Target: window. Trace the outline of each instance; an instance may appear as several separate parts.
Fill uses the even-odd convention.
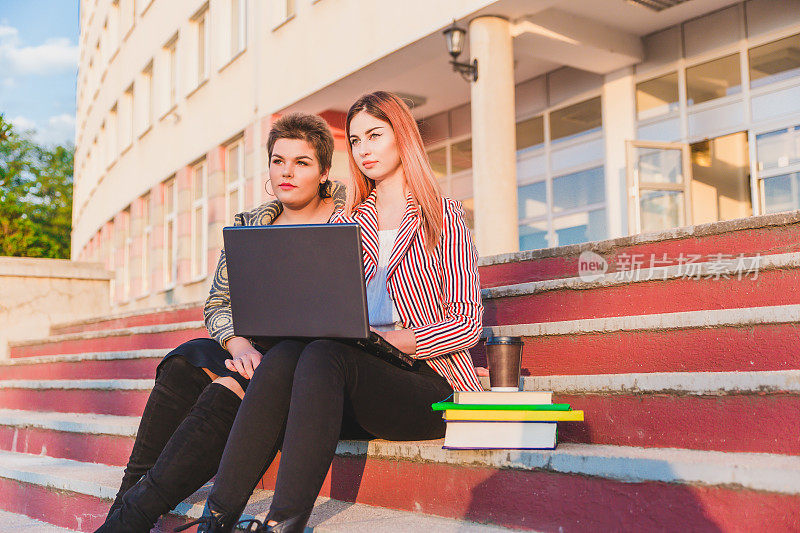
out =
[[[130,298],[131,277],[133,270],[131,267],[132,255],[131,215],[131,210],[129,205],[122,213],[122,221],[124,234],[123,237],[123,270],[122,274],[123,292],[122,298],[124,302]]]
[[[233,57],[246,48],[246,0],[230,0],[231,4],[230,32],[231,36],[230,47],[230,57]]]
[[[227,150],[226,165],[226,172],[227,220],[232,221],[235,214],[244,210],[244,153],[243,144],[241,139],[228,146]]]
[[[208,78],[210,67],[210,56],[208,48],[209,36],[208,5],[206,5],[192,18],[196,26],[196,39],[197,61],[196,70],[197,73],[196,82],[198,86]]]
[[[462,171],[472,169],[472,145],[471,138],[469,138],[451,145],[451,173],[453,174]]]
[[[108,142],[106,122],[101,123],[99,138],[100,140],[100,147],[102,151],[101,166],[101,170],[106,168],[110,161],[110,148]]]
[[[638,120],[642,120],[653,117],[669,113],[678,109],[679,103],[679,95],[678,76],[677,71],[663,76],[642,82],[636,85],[636,107]]]
[[[296,12],[295,9],[295,0],[283,0],[285,10],[285,14],[284,19],[288,19],[294,16]]]
[[[192,168],[192,189],[191,226],[192,244],[191,260],[192,280],[206,275],[207,223],[207,180],[206,165],[203,161]]]
[[[544,135],[543,116],[538,116],[516,123],[516,150],[518,151],[542,145],[544,141]]]
[[[116,265],[116,246],[113,222],[109,222],[103,229],[104,245],[104,250],[106,261],[106,269],[113,273],[109,284],[109,295],[110,303],[113,307],[116,297],[116,278],[117,278],[115,269]]]
[[[167,104],[166,111],[176,106],[177,102],[178,69],[177,58],[177,41],[178,37],[176,33],[164,47],[165,58],[165,62],[167,73],[165,77],[165,96],[164,100]]]
[[[686,69],[687,99],[689,105],[697,104],[741,92],[741,74],[739,54],[737,53],[691,67]]]
[[[133,133],[133,114],[134,92],[134,87],[132,83],[124,92],[123,101],[123,107],[122,111],[123,115],[121,127],[121,149],[123,150],[127,148],[132,144],[134,136]]]
[[[800,164],[800,126],[786,128],[761,134],[756,137],[757,155],[757,166],[759,171],[785,167],[791,165]]]
[[[800,75],[800,34],[750,49],[748,53],[749,57],[750,87],[757,87],[780,80]]]
[[[572,214],[554,219],[553,224],[557,246],[563,246],[604,239],[607,236],[605,208],[585,212]]]
[[[546,181],[541,181],[522,186],[518,188],[518,217],[522,220],[539,217],[547,215]]]
[[[765,214],[800,209],[800,125],[756,135],[756,148],[758,188],[761,212]]]
[[[151,61],[142,73],[142,85],[140,110],[141,116],[142,132],[147,131],[153,123],[154,114],[153,105],[153,62]]]
[[[152,228],[151,205],[151,198],[149,193],[142,197],[140,202],[141,208],[142,225],[141,262],[141,272],[140,295],[146,295],[150,289],[149,280],[150,282],[150,248],[152,245]]]
[[[440,179],[448,175],[447,160],[447,147],[442,147],[428,152],[429,160],[436,179]]]
[[[176,246],[177,238],[177,227],[176,223],[177,215],[177,199],[175,178],[172,177],[163,184],[164,212],[164,242],[163,255],[164,261],[163,265],[165,278],[165,286],[167,289],[172,288],[175,284],[177,276],[177,250]]]
[[[602,204],[605,200],[604,170],[602,166],[553,178],[553,212],[558,213],[562,211],[568,211],[590,207],[596,204]]]
[[[762,196],[763,212],[767,214],[800,209],[800,172],[780,175],[771,177],[761,180],[762,186],[761,192]]]
[[[600,96],[569,106],[550,112],[550,119],[551,141],[575,137],[579,135],[601,130],[602,124],[601,99]]]
[[[118,106],[115,102],[109,113],[108,126],[108,139],[107,139],[109,158],[109,165],[114,162],[119,149],[118,130]]]

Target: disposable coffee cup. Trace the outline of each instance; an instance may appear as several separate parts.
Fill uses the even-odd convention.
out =
[[[521,337],[499,336],[486,339],[486,352],[489,371],[490,385],[492,391],[518,391],[519,387],[521,364],[521,358],[523,343]]]

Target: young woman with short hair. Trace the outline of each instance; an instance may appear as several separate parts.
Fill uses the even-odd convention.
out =
[[[203,485],[216,473],[225,443],[248,382],[266,350],[245,338],[234,336],[228,288],[226,256],[222,250],[204,311],[205,323],[212,339],[195,339],[182,344],[169,353],[157,367],[155,384],[145,408],[120,488],[106,521],[97,532],[149,532],[161,515],[168,512]],[[278,119],[269,133],[267,145],[270,184],[277,199],[263,204],[250,211],[236,214],[233,221],[236,226],[315,223],[327,223],[335,209],[344,206],[344,187],[328,178],[333,150],[333,138],[325,121],[316,115],[292,114]]]

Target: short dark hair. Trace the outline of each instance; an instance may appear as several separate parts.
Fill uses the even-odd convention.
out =
[[[267,144],[268,155],[271,159],[275,143],[279,139],[299,139],[308,142],[314,149],[322,174],[330,170],[334,148],[334,142],[332,134],[326,121],[317,115],[305,113],[293,113],[279,118],[273,125],[269,133]]]

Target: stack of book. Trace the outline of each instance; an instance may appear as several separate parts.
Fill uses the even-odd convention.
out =
[[[522,391],[517,392],[454,392],[453,402],[440,402],[432,405],[433,410],[442,411],[446,424],[444,448],[453,449],[555,449],[557,441],[557,422],[584,421],[584,411],[570,409],[570,404],[552,404],[552,391]]]

